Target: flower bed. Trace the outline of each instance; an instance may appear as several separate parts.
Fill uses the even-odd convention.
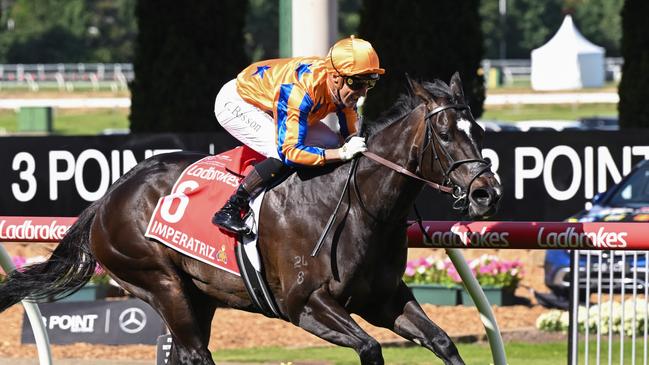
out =
[[[647,317],[647,309],[643,300],[639,300],[635,303],[632,301],[625,301],[624,306],[617,302],[604,302],[600,305],[593,305],[589,307],[587,320],[586,306],[580,306],[577,319],[579,332],[584,333],[587,327],[590,333],[596,333],[601,313],[600,333],[608,333],[610,328],[614,334],[621,334],[623,328],[625,335],[629,335],[633,333],[640,334],[644,333],[645,317]],[[539,316],[536,321],[536,327],[541,330],[546,331],[556,331],[567,332],[569,327],[569,312],[554,309],[544,313]],[[622,322],[622,313],[624,310],[624,322]],[[633,319],[635,312],[635,323]]]
[[[467,294],[463,300],[457,294],[462,290],[463,284],[460,276],[450,259],[440,260],[431,256],[408,261],[403,279],[412,289],[419,302],[434,304],[439,304],[424,299],[423,295],[417,293],[422,286],[447,287],[450,295],[458,297],[454,304],[462,302],[466,305],[474,305]],[[504,305],[514,304],[512,300],[502,297],[503,293],[512,295],[523,276],[522,264],[518,260],[510,261],[505,261],[493,255],[483,255],[467,262],[469,267],[481,286],[500,292],[492,296],[493,304]],[[501,297],[505,299],[495,300]]]

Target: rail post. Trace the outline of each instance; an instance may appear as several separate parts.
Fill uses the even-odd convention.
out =
[[[37,304],[27,301],[21,301],[24,307],[32,328],[34,335],[38,353],[39,360],[39,364],[44,365],[52,365],[52,360],[49,339],[45,328],[42,321],[42,316]],[[2,244],[0,244],[0,266],[8,273],[16,269],[9,255]]]
[[[454,248],[447,248],[446,252],[453,263],[465,286],[472,298],[480,314],[481,320],[485,328],[492,354],[494,365],[507,365],[506,355],[503,340],[490,304],[480,285],[468,266],[460,249]]]

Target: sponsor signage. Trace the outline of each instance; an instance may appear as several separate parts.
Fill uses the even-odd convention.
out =
[[[165,334],[167,335],[162,335],[158,337],[157,341],[156,352],[156,365],[164,365],[169,364],[170,354],[171,356],[172,344],[173,344],[171,334]]]
[[[45,217],[0,217],[0,240],[17,241],[33,241],[56,242],[61,240],[69,228],[77,218],[65,217],[60,217],[52,219]]]
[[[156,312],[146,303],[138,299],[129,299],[125,300],[101,300],[82,302],[59,302],[39,304],[43,322],[52,344],[70,344],[80,342],[95,344],[119,345],[128,344],[156,344],[157,337],[164,333],[165,329],[163,322]],[[26,314],[23,319],[21,342],[25,344],[35,343],[33,332]]]
[[[196,223],[206,221],[206,212],[212,211],[214,206],[223,206],[238,185],[241,178],[228,171],[228,165],[232,172],[237,173],[251,166],[252,161],[258,161],[263,157],[250,149],[236,148],[235,150],[213,156],[205,157],[185,168],[169,194],[159,198],[155,207],[144,235],[191,257],[239,276],[239,269],[236,261],[234,247],[237,240],[230,234],[226,234],[213,224],[201,225]]]
[[[240,144],[230,136],[221,133],[201,134],[155,134],[112,136],[72,137],[0,137],[0,168],[4,175],[0,182],[0,215],[29,216],[76,216],[93,201],[104,195],[111,183],[139,162],[155,154],[181,150],[188,150],[209,153],[219,153]],[[504,187],[500,211],[494,220],[520,220],[553,221],[562,220],[582,209],[587,201],[621,179],[640,160],[649,158],[649,129],[624,131],[504,132],[486,134],[482,155],[492,162],[492,170],[497,173]],[[417,206],[425,220],[458,220],[462,217],[451,209],[451,199],[435,191],[426,188],[418,199]],[[200,176],[209,176],[210,171],[195,171]]]
[[[649,130],[637,130],[614,131],[512,132],[487,133],[484,141],[483,156],[491,161],[493,170],[500,178],[504,191],[498,214],[489,219],[505,221],[561,221],[583,209],[593,196],[621,180],[637,162],[649,158]],[[425,220],[462,220],[461,216],[450,208],[452,200],[429,189],[424,189],[417,202],[417,207]],[[439,204],[440,200],[448,203]]]
[[[643,223],[579,222],[568,223],[520,222],[451,222],[437,221],[422,223],[429,237],[424,235],[417,224],[411,225],[408,230],[408,239],[409,247],[462,248],[503,248],[526,249],[605,249],[628,250],[648,250],[645,233],[646,227]]]
[[[0,180],[0,215],[27,216],[60,216],[71,217],[76,216],[91,203],[104,195],[112,183],[138,163],[154,155],[182,150],[207,153],[218,153],[238,145],[234,138],[222,133],[211,134],[138,134],[102,136],[72,137],[57,136],[49,137],[0,137],[0,166],[3,176]]]

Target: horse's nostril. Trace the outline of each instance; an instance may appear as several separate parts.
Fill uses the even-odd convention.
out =
[[[483,188],[479,188],[472,191],[470,196],[473,201],[483,206],[486,206],[491,204],[492,199],[492,195],[488,189]]]

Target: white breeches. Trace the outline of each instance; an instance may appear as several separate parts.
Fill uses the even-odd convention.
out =
[[[217,119],[221,126],[233,136],[246,145],[267,157],[279,158],[276,141],[276,126],[273,118],[267,113],[243,100],[239,95],[236,89],[236,78],[223,85],[216,98],[214,110]],[[332,130],[324,123],[318,122],[308,127],[305,145],[324,148],[335,148],[339,146],[341,141],[340,135]]]

